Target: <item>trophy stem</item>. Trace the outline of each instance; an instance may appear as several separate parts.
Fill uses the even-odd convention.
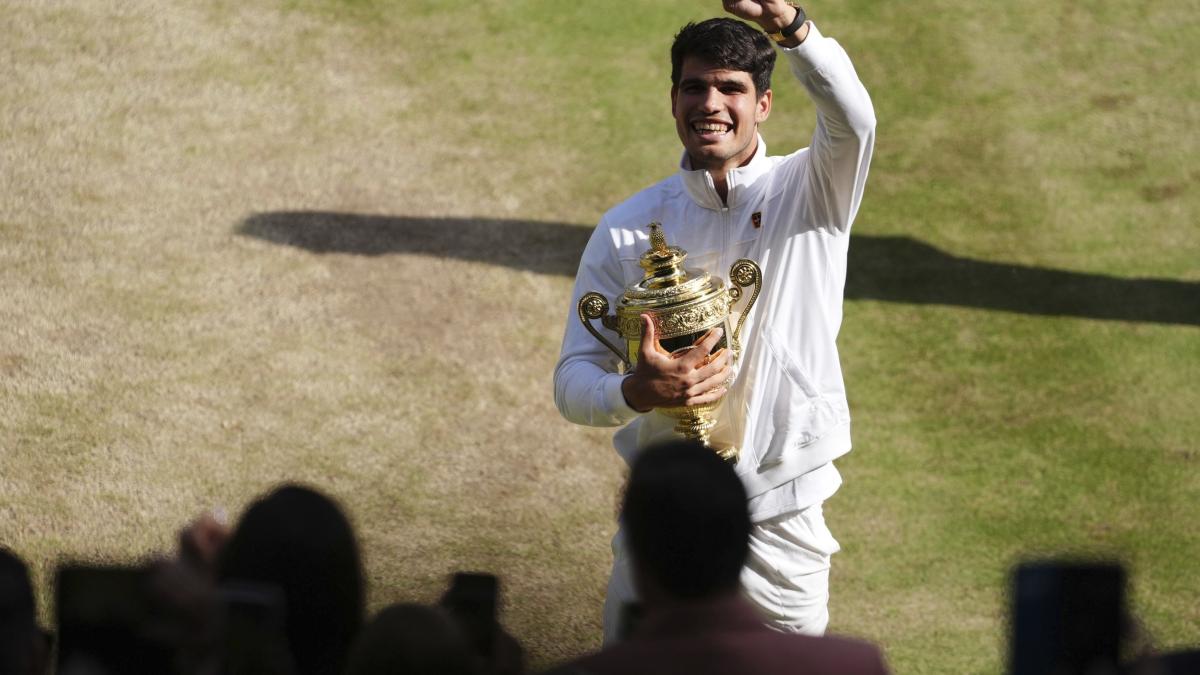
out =
[[[716,424],[716,420],[708,414],[694,409],[686,409],[685,413],[679,417],[673,430],[678,434],[690,440],[698,441],[706,447],[711,449],[724,460],[732,464],[736,464],[740,453],[736,447],[716,448],[710,443],[710,433]]]

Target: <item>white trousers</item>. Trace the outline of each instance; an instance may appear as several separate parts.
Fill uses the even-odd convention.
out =
[[[802,510],[753,524],[750,539],[749,555],[741,574],[743,594],[759,608],[769,626],[785,632],[822,635],[829,622],[828,606],[830,557],[841,548],[825,524],[821,503]],[[633,582],[632,565],[622,532],[618,531],[612,542],[614,563],[608,586],[603,615],[604,646],[618,641],[623,606],[637,601]]]

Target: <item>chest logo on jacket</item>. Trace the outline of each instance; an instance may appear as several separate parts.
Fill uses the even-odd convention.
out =
[[[752,225],[755,229],[760,229],[762,222],[762,211],[757,211],[752,213],[751,217],[751,221]]]

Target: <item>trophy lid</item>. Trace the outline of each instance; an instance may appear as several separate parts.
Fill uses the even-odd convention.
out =
[[[647,272],[640,285],[648,289],[659,289],[677,286],[687,279],[687,271],[682,268],[682,264],[687,255],[686,251],[674,246],[668,246],[659,222],[651,222],[650,226],[650,248],[641,257],[639,265]]]
[[[668,245],[660,223],[654,221],[650,226],[650,248],[642,255],[639,263],[646,273],[642,280],[627,289],[623,304],[648,305],[676,304],[701,296],[714,289],[709,274],[701,270],[685,269],[682,265],[688,253],[677,246]]]

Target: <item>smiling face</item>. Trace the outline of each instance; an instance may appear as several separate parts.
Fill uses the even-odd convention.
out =
[[[770,89],[758,94],[749,72],[711,67],[708,62],[689,56],[683,63],[678,84],[671,92],[672,108],[678,134],[690,158],[692,169],[705,169],[722,178],[728,170],[745,164],[752,158],[757,147],[757,125],[766,120],[770,112],[772,95]]]

